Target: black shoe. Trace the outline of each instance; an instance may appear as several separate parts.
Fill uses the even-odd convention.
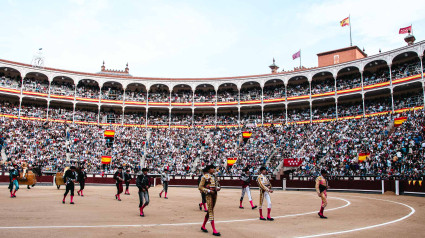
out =
[[[162,196],[162,194],[160,192],[159,195],[160,199]]]
[[[243,209],[245,208],[240,206],[240,207],[238,208]]]
[[[258,219],[262,220],[266,220],[266,218],[259,217],[261,218]]]
[[[221,235],[218,231],[217,233],[213,233],[214,236],[221,236]]]
[[[321,219],[327,219],[327,217],[320,214],[320,211],[318,214]]]
[[[28,184],[27,189],[31,189],[29,185]]]
[[[202,210],[202,205],[201,204],[197,204],[199,205],[199,210]]]
[[[70,204],[74,204],[74,202],[70,202]]]
[[[119,196],[115,195],[116,200],[119,198],[117,197]]]
[[[65,201],[62,201],[63,204],[65,204]]]
[[[268,221],[274,221],[274,218],[267,218]]]
[[[203,233],[208,233],[208,230],[202,227],[201,226],[201,231],[205,232]]]
[[[141,217],[144,217],[144,214],[140,214]]]
[[[254,206],[253,208],[252,206],[252,210],[256,209],[257,207],[258,206]]]
[[[166,199],[168,199],[168,197],[163,198]]]
[[[78,190],[77,192],[78,196],[80,196],[80,192]]]

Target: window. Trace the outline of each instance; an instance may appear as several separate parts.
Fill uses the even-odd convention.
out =
[[[339,55],[334,55],[334,64],[338,64],[339,62]]]

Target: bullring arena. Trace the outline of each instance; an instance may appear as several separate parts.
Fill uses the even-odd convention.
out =
[[[10,199],[4,186],[1,186],[0,203],[9,205],[1,207],[1,218],[0,237],[16,236],[21,237],[131,237],[211,237],[200,232],[201,221],[205,213],[199,210],[197,205],[200,199],[199,193],[196,188],[182,187],[171,187],[168,201],[157,196],[162,186],[157,186],[151,189],[151,203],[146,210],[146,217],[140,218],[137,211],[138,198],[135,187],[131,187],[129,196],[124,196],[120,203],[113,198],[114,186],[87,186],[85,197],[76,197],[76,205],[62,204],[60,200],[63,190],[59,191],[53,186],[40,186],[30,190],[23,190],[19,195],[19,199]],[[257,210],[252,210],[247,207],[243,210],[238,208],[239,189],[223,189],[219,194],[216,212],[217,226],[223,237],[392,237],[424,237],[423,223],[425,212],[422,197],[347,193],[329,192],[328,220],[318,219],[317,212],[319,200],[313,191],[277,191],[272,194],[273,208],[272,215],[276,220],[272,222],[258,220]],[[253,190],[253,203],[258,204],[258,190]]]

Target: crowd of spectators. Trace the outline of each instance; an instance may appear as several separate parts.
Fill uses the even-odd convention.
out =
[[[56,95],[67,96],[74,96],[74,90],[75,86],[73,83],[64,81],[60,81],[54,80],[50,85],[50,94]]]
[[[313,138],[314,147],[308,148],[309,152],[306,156],[302,157],[303,161],[302,166],[298,168],[294,175],[299,176],[316,176],[322,168],[329,171],[331,176],[376,176],[379,178],[387,178],[390,176],[399,176],[403,179],[418,179],[424,175],[425,163],[424,159],[425,145],[424,137],[425,133],[425,114],[423,110],[419,110],[391,116],[385,115],[374,117],[363,118],[358,120],[348,120],[336,122],[322,123],[322,127],[315,132]],[[399,127],[392,127],[393,117],[406,116],[408,119]],[[363,153],[370,154],[365,161],[359,161],[358,153]]]
[[[255,173],[261,165],[266,165],[272,173],[279,172],[283,158],[302,158],[302,165],[294,171],[294,176],[315,176],[322,169],[330,170],[330,176],[350,176],[367,175],[383,177],[394,175],[409,178],[418,178],[423,175],[425,167],[424,157],[425,147],[424,135],[425,131],[425,114],[423,110],[417,110],[398,115],[383,115],[359,119],[307,124],[291,124],[279,126],[240,128],[210,128],[170,129],[135,127],[82,125],[41,121],[0,118],[0,131],[5,140],[5,152],[8,160],[16,162],[27,162],[35,166],[41,166],[44,171],[56,171],[72,164],[84,165],[90,173],[112,172],[120,165],[130,168],[134,172],[146,165],[153,173],[159,173],[165,168],[170,169],[172,174],[181,175],[195,175],[203,165],[213,163],[218,166],[219,175],[239,175],[244,167],[250,167]],[[116,133],[113,144],[108,146],[102,134],[107,129],[114,129]],[[395,129],[392,125],[393,117],[406,116],[408,120]],[[100,159],[102,155],[112,155],[113,163],[109,166],[102,166]],[[240,136],[245,129],[252,132],[251,138],[244,142]],[[234,166],[226,166],[226,158],[239,158]],[[363,162],[358,160],[358,153],[368,153],[371,155]]]
[[[171,93],[167,90],[158,89],[154,92],[149,92],[148,98],[149,102],[169,102],[170,94]]]
[[[285,98],[285,87],[283,84],[280,84],[276,85],[266,85],[263,90],[264,97],[263,99],[265,100],[270,99]]]
[[[242,88],[240,92],[241,96],[240,101],[261,100],[262,91],[261,88]]]
[[[125,93],[125,100],[127,101],[144,102],[146,101],[146,92],[140,91],[131,91],[127,90]]]
[[[123,91],[124,90],[115,88],[109,87],[107,87],[102,89],[102,99],[111,100],[123,100]]]
[[[317,94],[324,93],[328,92],[335,91],[335,80],[332,78],[327,78],[325,79],[319,80],[315,80],[313,79],[311,83],[311,93],[312,95]]]
[[[77,87],[77,96],[80,97],[85,98],[98,99],[100,90],[98,86],[92,85],[87,85],[79,84]]]
[[[20,77],[16,77],[4,76],[4,75],[0,77],[0,87],[3,87],[15,89],[20,89],[21,85],[21,79]]]
[[[171,102],[174,103],[191,103],[192,101],[192,91],[190,90],[180,90],[177,92],[173,92],[171,96]]]
[[[218,102],[234,102],[239,100],[239,97],[237,89],[227,88],[229,89],[227,89],[223,88],[225,89],[219,89],[217,93],[218,97]]]
[[[49,91],[49,84],[47,81],[43,81],[30,78],[24,78],[23,82],[24,88],[24,90],[39,93],[43,93],[47,94]]]
[[[287,87],[287,97],[301,96],[310,94],[310,85],[308,81],[307,80],[301,83],[295,84],[293,84],[289,83]]]
[[[216,99],[215,91],[212,89],[208,90],[195,90],[195,97],[194,102],[207,102],[214,103]]]

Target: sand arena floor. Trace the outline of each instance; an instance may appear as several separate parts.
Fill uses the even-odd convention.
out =
[[[8,186],[0,186],[0,237],[165,237],[213,237],[210,224],[207,225],[208,234],[202,233],[200,229],[205,213],[199,210],[200,195],[196,188],[180,188],[170,187],[168,200],[159,198],[158,194],[162,187],[158,186],[150,190],[151,203],[145,210],[145,217],[139,217],[138,198],[135,187],[130,188],[131,195],[122,195],[122,202],[115,200],[115,186],[87,186],[83,197],[75,196],[75,205],[70,205],[68,196],[66,205],[61,203],[64,187],[58,190],[54,187],[39,186],[29,190],[24,187],[17,192],[17,198],[9,198]],[[276,221],[258,221],[258,210],[251,210],[246,196],[244,203],[245,209],[239,209],[240,189],[223,189],[219,194],[215,213],[217,230],[225,237],[396,237],[425,237],[424,221],[425,217],[425,198],[405,196],[342,193],[329,192],[329,204],[325,213],[327,220],[319,219],[317,213],[321,201],[314,192],[300,192],[276,191],[272,195],[272,215]],[[252,190],[254,203],[259,204],[259,190]]]

